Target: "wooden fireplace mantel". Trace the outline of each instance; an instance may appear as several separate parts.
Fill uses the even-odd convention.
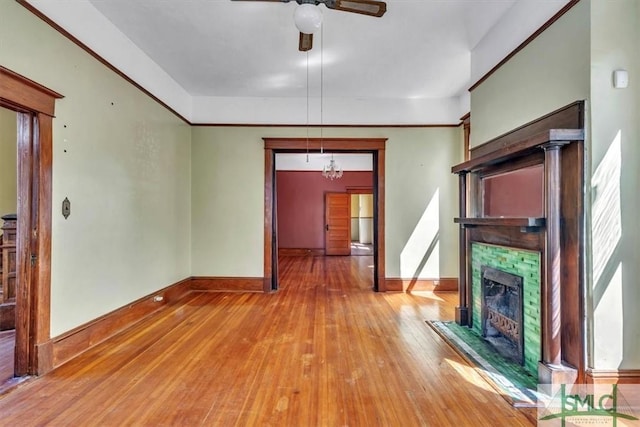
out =
[[[548,129],[516,142],[510,144],[506,142],[501,147],[491,152],[472,159],[452,167],[452,173],[458,174],[477,171],[486,168],[495,164],[511,160],[517,157],[521,157],[533,151],[538,150],[550,143],[555,142],[584,141],[584,129]]]
[[[452,167],[451,172],[459,176],[459,217],[453,220],[459,225],[459,305],[456,309],[456,321],[463,326],[472,324],[471,255],[470,249],[473,242],[496,244],[539,251],[542,259],[541,284],[541,326],[542,334],[541,353],[542,359],[538,369],[539,381],[543,383],[571,382],[584,380],[585,366],[584,331],[581,321],[583,317],[584,207],[584,102],[578,101],[472,149],[470,159]],[[543,215],[538,217],[484,217],[483,198],[484,177],[516,171],[521,168],[543,164]]]

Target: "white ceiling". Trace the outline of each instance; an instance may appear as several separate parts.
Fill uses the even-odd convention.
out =
[[[266,123],[289,124],[319,123],[350,124],[453,123],[468,110],[467,90],[472,83],[473,54],[477,49],[489,68],[565,4],[568,0],[387,0],[387,14],[379,18],[331,10],[320,4],[323,15],[322,33],[316,34],[313,49],[309,54],[309,117],[307,121],[307,54],[297,51],[298,32],[292,20],[297,3],[218,0],[29,0],[33,5],[192,122],[219,123]],[[501,22],[503,28],[511,28],[508,41],[494,35],[494,47],[481,44],[492,31],[499,35]],[[514,16],[521,22],[508,27]]]

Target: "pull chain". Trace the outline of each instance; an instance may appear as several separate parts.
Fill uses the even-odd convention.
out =
[[[306,55],[306,163],[309,163],[309,54],[307,50]]]

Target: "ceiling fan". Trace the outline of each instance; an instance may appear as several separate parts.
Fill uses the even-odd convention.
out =
[[[287,3],[291,1],[295,1],[300,5],[294,15],[296,25],[300,31],[299,46],[299,51],[307,51],[311,49],[313,44],[313,33],[319,29],[321,24],[322,18],[321,12],[314,7],[323,2],[327,8],[377,17],[383,16],[386,11],[386,3],[382,1],[370,0],[233,0],[236,1],[262,1]]]

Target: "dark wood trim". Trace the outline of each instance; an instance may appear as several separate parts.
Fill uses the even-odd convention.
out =
[[[455,321],[460,325],[470,325],[469,311],[470,279],[469,274],[468,261],[470,258],[467,228],[462,223],[459,227],[458,239],[459,245],[459,275],[458,294],[459,298],[458,305],[455,310]],[[459,217],[465,219],[469,214],[469,207],[467,203],[471,193],[474,182],[470,179],[467,173],[460,173],[458,178],[459,182],[459,192],[458,196],[459,204]],[[471,113],[469,112],[460,118],[463,129],[463,160],[467,162],[470,158]]]
[[[570,0],[564,7],[548,20],[523,42],[512,51],[494,67],[486,73],[474,84],[468,90],[472,91],[478,87],[493,74],[527,46],[543,33],[548,28],[581,1],[579,0]]]
[[[48,115],[53,117],[55,106],[55,100],[63,97],[62,95],[0,65],[0,106],[4,106],[11,109],[23,112],[31,111]],[[19,99],[19,105],[15,105],[17,99]]]
[[[386,221],[385,196],[386,187],[385,180],[386,173],[385,168],[386,161],[385,160],[386,152],[383,148],[374,153],[374,175],[376,180],[374,183],[374,201],[376,205],[376,211],[374,214],[374,257],[375,271],[377,275],[377,279],[374,285],[374,290],[378,292],[386,292],[386,254],[385,225]]]
[[[150,315],[166,306],[181,300],[184,296],[193,291],[219,291],[262,292],[263,278],[219,277],[189,277],[167,287],[154,292],[50,340],[38,344],[38,356],[49,365],[42,364],[43,373],[68,361],[97,344],[132,326]],[[156,301],[155,297],[161,297],[161,301]]]
[[[471,123],[471,114],[467,112],[467,114],[460,118],[461,121],[459,125],[463,126],[463,157],[466,162],[470,159],[470,145]]]
[[[480,179],[497,175],[503,174],[525,168],[539,165],[544,166],[544,153],[541,149],[539,152],[535,152],[525,157],[513,159],[499,164],[488,166],[477,172],[477,174]]]
[[[454,222],[468,227],[473,226],[484,226],[507,227],[544,227],[546,222],[544,218],[522,218],[518,217],[514,218],[498,217],[488,217],[470,218],[464,217],[466,218],[454,218]]]
[[[326,251],[322,248],[278,248],[278,256],[324,256]]]
[[[467,288],[469,283],[468,278],[468,259],[468,242],[467,231],[462,223],[459,228],[459,303],[456,309],[456,322],[463,326],[469,324],[469,292]],[[467,199],[468,195],[467,184],[467,173],[460,173],[458,177],[459,179],[459,215],[462,220],[466,219],[467,211]]]
[[[263,138],[265,146],[265,185],[264,208],[264,288],[266,292],[276,289],[277,270],[277,237],[275,231],[275,216],[274,195],[276,190],[275,185],[275,152],[292,152],[319,151],[322,147],[325,151],[334,152],[368,152],[373,153],[374,163],[374,187],[373,191],[376,210],[374,221],[374,268],[375,272],[374,289],[380,292],[385,292],[385,154],[386,138]]]
[[[52,204],[52,181],[53,149],[52,145],[53,137],[53,117],[43,114],[38,114],[37,120],[40,144],[37,148],[36,161],[39,165],[38,170],[37,200],[39,204],[38,209],[37,228],[40,237],[33,243],[33,252],[37,257],[34,274],[36,278],[35,283],[36,288],[33,294],[33,311],[31,328],[34,334],[36,350],[32,356],[32,365],[38,374],[46,372],[51,369],[51,351],[46,345],[50,337],[51,254]]]
[[[53,121],[55,103],[62,95],[8,69],[0,68],[0,106],[17,111],[18,123],[18,202],[17,269],[19,288],[16,304],[16,352],[15,375],[20,376],[47,372],[52,365],[51,353],[46,350],[50,335],[51,232],[53,143]]]
[[[525,124],[470,149],[471,153],[471,160],[496,151],[522,140],[531,138],[550,129],[584,129],[584,101],[576,101],[549,113]]]
[[[136,82],[131,78],[78,39],[72,35],[67,31],[25,0],[16,0],[17,2],[69,40],[87,53],[106,67],[121,77],[126,81],[131,84],[139,90],[172,113],[184,122],[188,124],[192,124],[188,120],[167,104]]]
[[[373,188],[371,187],[346,187],[346,192],[350,194],[373,194]]]
[[[586,372],[586,382],[589,384],[640,384],[640,369],[628,369],[604,370],[588,368]]]
[[[17,219],[18,225],[16,247],[16,283],[18,284],[16,292],[16,340],[15,363],[15,376],[21,376],[35,373],[31,363],[33,356],[35,343],[33,339],[32,318],[36,316],[33,304],[33,293],[35,292],[31,266],[32,242],[32,236],[30,230],[34,227],[33,218],[37,213],[37,205],[33,204],[34,173],[34,144],[38,144],[37,124],[34,113],[17,113],[18,126],[17,131],[18,170]]]
[[[263,288],[264,278],[238,277],[191,277],[190,288],[193,291],[208,291],[231,292],[264,292]]]
[[[265,176],[264,193],[264,238],[263,242],[264,260],[264,276],[263,291],[266,293],[270,292],[276,287],[274,278],[277,278],[277,251],[276,228],[275,179],[276,175],[275,166],[275,154],[273,150],[269,148],[265,148],[265,163],[264,172]]]
[[[544,253],[545,263],[543,286],[541,294],[542,304],[542,357],[544,362],[551,365],[557,366],[562,364],[561,344],[562,309],[561,292],[562,249],[561,244],[561,191],[562,187],[561,174],[561,148],[568,143],[550,143],[544,146],[545,158],[544,194],[546,218],[546,247]]]
[[[411,279],[399,278],[385,278],[385,289],[389,292],[405,292],[409,293],[413,291],[455,292],[458,292],[458,278],[420,279],[415,278]]]
[[[293,138],[263,138],[265,143],[265,149],[295,151],[305,151],[307,148],[311,151],[320,151],[321,149],[332,152],[371,152],[385,149],[387,138],[308,138]]]
[[[54,369],[53,360],[53,344],[51,340],[48,340],[42,343],[36,344],[36,348],[35,355],[37,362],[37,368],[36,375],[42,375]]]
[[[562,285],[562,302],[564,314],[562,318],[562,358],[578,368],[578,381],[582,384],[585,380],[584,375],[585,347],[584,336],[585,302],[585,287],[581,284],[585,283],[585,252],[583,233],[585,226],[585,216],[584,197],[572,197],[576,194],[583,194],[585,190],[585,181],[584,171],[585,157],[584,142],[576,142],[563,148],[562,159],[562,177],[563,185],[561,215],[562,220],[561,235],[563,252]]]
[[[113,311],[52,339],[50,352],[52,356],[52,366],[57,367],[97,344],[130,327],[168,304],[174,303],[190,292],[191,278],[187,278],[172,285],[154,292]],[[162,297],[162,301],[156,301],[153,297]]]
[[[584,129],[549,129],[532,136],[507,145],[501,149],[488,153],[452,167],[452,173],[469,172],[473,172],[486,167],[510,160],[516,155],[522,157],[527,155],[551,141],[580,141],[584,140]]]
[[[337,128],[341,129],[348,128],[429,128],[452,128],[459,127],[460,124],[384,124],[315,124],[284,124],[236,123],[192,123],[192,126],[217,127],[243,127],[254,128],[258,127],[271,128],[281,127],[282,128],[322,128],[326,129],[333,128]]]
[[[473,227],[468,229],[469,246],[473,242],[498,246],[512,247],[520,249],[542,252],[544,245],[545,236],[544,233],[524,233],[517,227],[505,227],[484,226],[480,227]],[[471,249],[468,246],[467,250]]]

